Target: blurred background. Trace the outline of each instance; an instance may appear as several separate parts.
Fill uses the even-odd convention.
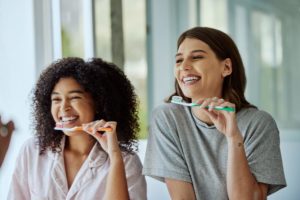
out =
[[[15,160],[21,146],[26,139],[32,136],[32,131],[30,115],[31,91],[41,71],[53,61],[61,57],[76,56],[87,59],[95,56],[117,63],[125,72],[135,87],[140,101],[139,109],[141,126],[140,139],[140,157],[143,162],[147,136],[148,120],[152,109],[161,103],[172,91],[174,83],[173,70],[177,36],[187,29],[196,26],[207,26],[219,29],[229,34],[235,41],[242,55],[248,80],[246,92],[247,100],[273,115],[280,129],[281,145],[284,166],[288,187],[272,195],[267,199],[276,200],[300,200],[299,180],[300,158],[300,108],[300,94],[299,90],[300,80],[300,39],[300,0],[136,0],[0,0],[0,114],[4,122],[13,119],[16,127],[4,162],[0,170],[0,199],[6,199],[7,192],[12,172],[15,166]],[[148,177],[148,199],[169,199],[166,188],[163,184]]]

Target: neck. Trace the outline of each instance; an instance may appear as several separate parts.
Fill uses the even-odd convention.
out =
[[[203,111],[204,110],[202,110],[197,107],[192,107],[192,111],[195,116],[200,120],[205,123],[209,125],[212,125],[213,123],[210,119]]]
[[[86,134],[80,134],[82,135],[72,136],[66,136],[65,146],[65,150],[81,155],[88,155],[95,143],[95,140],[92,139],[91,136],[90,136]]]
[[[210,119],[205,113],[202,109],[200,109],[197,107],[192,107],[192,111],[195,116],[200,120],[209,125],[212,125],[213,123]],[[222,92],[221,90],[214,92],[209,93],[211,94],[201,95],[192,98],[192,102],[198,102],[198,101],[203,99],[216,97],[221,98],[222,98]]]

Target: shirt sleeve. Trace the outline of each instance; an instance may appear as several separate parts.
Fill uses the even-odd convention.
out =
[[[283,168],[281,153],[280,148],[280,144],[279,131],[275,122],[273,118],[266,112],[260,111],[258,116],[257,114],[253,123],[249,128],[249,133],[246,137],[245,142],[245,148],[246,154],[251,172],[255,177],[258,182],[264,183],[269,185],[268,195],[273,193],[286,186],[286,183]]]
[[[26,156],[28,153],[28,148],[26,147],[29,143],[25,143],[22,147],[16,161],[15,168],[13,173],[7,200],[13,200],[18,199],[27,200],[31,199],[30,196],[29,186],[27,172],[27,168],[28,168]]]
[[[150,129],[144,163],[143,173],[148,176],[150,176],[163,182],[166,178],[169,178],[189,182],[191,183],[191,177],[184,158],[183,153],[178,135],[178,132],[176,128],[175,117],[171,112],[169,113],[170,109],[164,109],[164,107],[159,107],[155,110],[154,110],[150,124]]]
[[[146,181],[144,176],[142,173],[142,166],[141,162],[139,158],[136,154],[127,154],[127,155],[124,160],[126,176],[128,186],[128,190],[129,194],[131,200],[146,200],[147,198],[147,192]]]

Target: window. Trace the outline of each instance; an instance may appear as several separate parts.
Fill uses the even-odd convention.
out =
[[[124,68],[125,73],[128,77],[134,86],[139,99],[139,114],[141,129],[140,138],[145,138],[147,134],[147,76],[146,53],[146,15],[145,0],[123,0],[122,3],[123,21],[124,55],[125,59]],[[80,0],[61,0],[61,23],[62,51],[63,57],[72,56],[85,57],[84,44],[85,38],[83,29],[84,27],[82,4],[86,2]],[[93,29],[95,33],[89,33],[95,35],[95,50],[94,55],[108,61],[112,61],[111,44],[112,37],[111,30],[110,5],[110,0],[94,0],[91,12],[94,13],[94,18]]]
[[[298,66],[300,59],[296,52],[299,52],[299,47],[300,43],[298,39],[300,32],[300,28],[298,22],[300,19],[300,13],[298,9],[300,6],[300,1],[291,1],[287,2],[277,1],[245,1],[239,0],[235,1],[227,0],[200,0],[200,25],[213,27],[224,31],[231,35],[235,41],[241,53],[246,70],[247,82],[246,96],[249,101],[264,110],[272,114],[281,128],[290,129],[298,129],[300,126],[300,108],[297,104],[300,99],[300,94],[296,86],[300,84],[300,70]],[[214,15],[217,11],[218,15]]]
[[[73,56],[80,57],[84,57],[83,36],[83,32],[82,1],[80,0],[61,0],[61,27],[62,49],[62,56],[64,57]]]

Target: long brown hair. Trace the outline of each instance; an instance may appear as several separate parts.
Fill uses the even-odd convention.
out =
[[[232,73],[224,78],[223,86],[222,91],[222,96],[224,99],[233,103],[236,105],[236,109],[238,112],[241,108],[250,107],[256,107],[249,103],[246,99],[244,95],[246,84],[246,77],[244,67],[239,51],[234,42],[228,35],[221,31],[212,28],[204,27],[195,27],[182,33],[178,39],[177,44],[177,50],[181,43],[187,38],[191,38],[200,40],[206,43],[213,51],[216,55],[218,59],[223,60],[230,57],[232,64]],[[186,102],[191,102],[191,99],[185,96],[175,78],[175,91],[167,100],[168,103],[174,95],[181,96]]]

